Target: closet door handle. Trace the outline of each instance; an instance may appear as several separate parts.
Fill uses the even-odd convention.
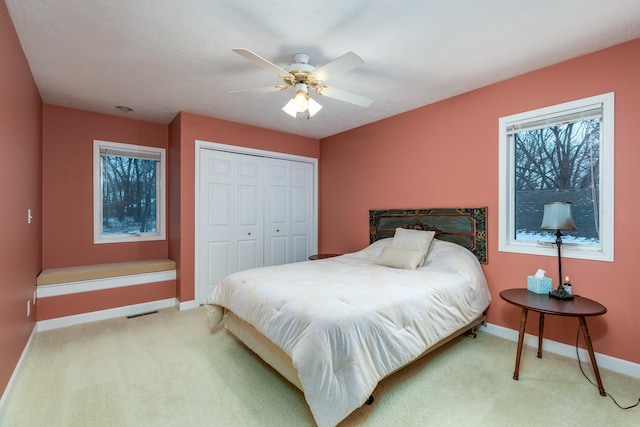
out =
[[[281,230],[277,229],[276,232],[279,232]]]
[[[249,237],[251,234],[251,232],[248,232]]]

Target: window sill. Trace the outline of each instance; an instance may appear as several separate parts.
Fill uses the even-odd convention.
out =
[[[568,243],[565,247],[564,243],[560,254],[564,258],[580,259],[597,261],[614,262],[613,250],[605,250],[598,248],[594,248],[582,247],[578,248]],[[557,246],[552,242],[548,243],[546,242],[538,244],[509,244],[500,242],[498,250],[501,252],[507,252],[533,255],[550,256],[557,257]]]

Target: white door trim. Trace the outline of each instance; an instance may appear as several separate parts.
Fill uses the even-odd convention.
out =
[[[201,231],[200,199],[200,164],[201,150],[204,149],[222,151],[240,154],[245,154],[279,159],[290,160],[309,163],[313,164],[313,173],[314,177],[313,190],[314,215],[313,222],[313,245],[314,252],[317,252],[318,238],[318,159],[309,157],[250,148],[230,145],[200,140],[195,140],[195,203],[194,210],[195,218],[194,243],[195,247],[194,258],[194,298],[199,305],[204,299],[206,295],[201,295],[202,287],[198,285],[202,279],[200,271],[200,248],[198,237]]]

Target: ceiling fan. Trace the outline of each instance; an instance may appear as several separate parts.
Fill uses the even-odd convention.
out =
[[[330,62],[318,68],[309,63],[310,55],[303,53],[298,53],[293,56],[293,63],[284,68],[278,66],[247,49],[235,48],[233,51],[254,63],[277,75],[283,80],[284,84],[260,88],[230,91],[229,93],[266,93],[295,88],[294,97],[281,109],[294,118],[308,111],[307,119],[313,116],[323,107],[308,95],[310,90],[314,90],[317,94],[367,108],[374,100],[351,92],[324,85],[325,81],[338,76],[364,64],[363,60],[353,52],[349,52]]]

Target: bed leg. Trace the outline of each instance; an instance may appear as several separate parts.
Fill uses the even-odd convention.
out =
[[[368,399],[367,399],[365,403],[367,404],[365,405],[369,405],[373,404],[374,400],[374,396],[372,395],[370,395]]]
[[[478,330],[479,326],[474,326],[469,330],[465,333],[465,335],[466,337],[475,339],[477,336],[476,331]]]

